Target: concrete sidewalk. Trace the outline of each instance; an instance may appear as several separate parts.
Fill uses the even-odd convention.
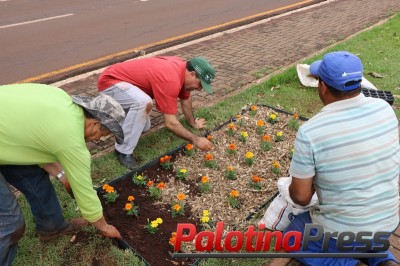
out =
[[[400,11],[400,0],[329,0],[286,15],[282,15],[258,22],[254,26],[235,29],[170,49],[156,53],[163,55],[175,55],[187,59],[200,55],[210,60],[217,70],[217,76],[213,85],[215,94],[207,95],[203,92],[193,94],[194,108],[208,106],[237,93],[254,83],[260,82],[259,75],[266,76],[276,71],[289,66],[329,46],[345,39],[352,35],[386,19]],[[97,95],[96,83],[100,70],[91,73],[53,84],[62,88],[70,94],[80,94]],[[391,239],[392,246],[391,250],[395,253],[397,258],[400,259],[400,229],[398,228],[395,234]],[[152,113],[152,128],[157,128],[162,125],[162,115],[155,109]],[[113,148],[113,142],[110,140],[90,149],[107,151]],[[289,260],[273,260],[270,265],[286,265]]]

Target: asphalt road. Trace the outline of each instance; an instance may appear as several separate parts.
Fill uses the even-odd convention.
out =
[[[73,0],[69,1],[57,0],[0,0],[0,84],[12,83],[22,80],[26,81],[44,74],[49,75],[60,70],[87,64],[102,58],[111,56],[124,51],[139,49],[143,46],[213,27],[214,28],[273,10],[284,13],[283,7],[291,7],[308,1],[290,0],[200,0],[116,0],[112,1],[100,0]]]

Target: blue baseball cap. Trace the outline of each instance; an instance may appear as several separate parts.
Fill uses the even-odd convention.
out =
[[[310,67],[310,73],[319,77],[323,81],[330,86],[338,90],[343,91],[350,91],[356,89],[360,87],[363,75],[363,65],[361,61],[358,57],[351,53],[346,51],[340,51],[336,52],[332,52],[324,55],[323,59],[313,62]],[[352,81],[352,84],[345,84]]]

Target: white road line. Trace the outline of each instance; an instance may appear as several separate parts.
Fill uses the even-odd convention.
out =
[[[42,19],[35,20],[24,22],[12,24],[1,26],[0,25],[0,29],[5,28],[17,26],[21,25],[34,23],[39,22],[50,20],[54,19],[61,18],[74,15],[75,14],[69,13],[71,14],[67,14],[58,16],[50,17]]]

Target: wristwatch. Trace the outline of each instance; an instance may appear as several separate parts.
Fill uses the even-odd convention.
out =
[[[61,170],[55,177],[58,179],[56,180],[60,180],[62,176],[66,175],[65,174],[64,170]]]

